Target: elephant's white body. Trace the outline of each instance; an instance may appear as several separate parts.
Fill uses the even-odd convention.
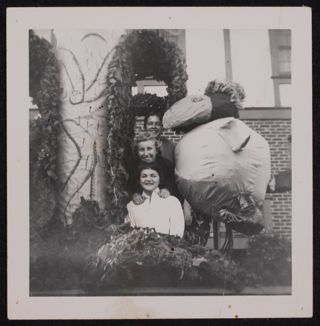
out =
[[[234,118],[222,118],[199,126],[184,135],[178,144],[175,151],[176,169],[176,176],[179,189],[192,206],[201,213],[208,216],[215,214],[220,208],[233,208],[234,202],[242,194],[248,194],[253,197],[258,207],[262,206],[270,176],[270,150],[267,141],[243,122]]]

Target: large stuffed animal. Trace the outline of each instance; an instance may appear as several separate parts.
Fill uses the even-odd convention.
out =
[[[241,86],[237,83],[229,82],[213,81],[208,84],[204,96],[187,96],[170,107],[163,117],[163,124],[165,128],[179,129],[186,132],[176,147],[175,153],[176,169],[176,179],[179,190],[184,197],[190,204],[193,210],[207,221],[213,219],[226,224],[227,232],[232,238],[232,229],[247,235],[259,233],[263,228],[263,222],[262,207],[268,183],[270,179],[270,151],[267,141],[238,118],[245,94]]]

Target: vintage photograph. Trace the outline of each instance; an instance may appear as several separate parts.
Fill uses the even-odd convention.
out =
[[[216,27],[152,28],[66,28],[58,26],[30,27],[25,31],[28,55],[28,151],[29,195],[28,244],[29,248],[27,289],[29,298],[56,297],[191,297],[257,297],[261,296],[290,297],[293,292],[293,234],[292,177],[295,173],[292,163],[291,146],[297,136],[293,131],[292,119],[295,96],[292,81],[295,52],[292,28],[231,28],[227,24]]]
[[[291,294],[291,161],[290,157],[291,135],[291,30],[184,30],[180,29],[156,30],[29,30],[30,126],[30,295],[178,294]]]

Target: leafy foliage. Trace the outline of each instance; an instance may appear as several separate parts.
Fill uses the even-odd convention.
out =
[[[71,226],[73,232],[78,233],[80,232],[85,233],[89,230],[96,229],[104,229],[110,225],[106,212],[101,210],[97,201],[93,200],[87,200],[81,197],[80,205],[74,212],[72,218],[73,222]]]
[[[171,104],[185,96],[187,92],[185,83],[187,79],[184,60],[175,44],[166,40],[156,30],[133,30],[122,36],[114,51],[114,54],[108,66],[108,73],[106,79],[106,89],[105,116],[107,124],[106,129],[106,144],[104,150],[106,161],[106,208],[110,215],[112,222],[121,223],[126,213],[126,204],[129,200],[125,187],[128,176],[128,167],[133,156],[131,145],[134,134],[134,111],[130,109],[131,97],[131,88],[136,80],[144,78],[152,74],[155,79],[164,81],[168,86],[168,103]]]
[[[247,251],[246,260],[243,265],[247,270],[253,273],[257,276],[257,281],[265,285],[291,285],[291,245],[290,241],[276,234],[265,232],[249,238],[249,246]]]
[[[187,78],[185,61],[181,52],[181,51],[174,43],[167,40],[156,30],[137,30],[130,33],[127,38],[127,43],[132,54],[133,77],[135,81],[150,77],[159,81],[164,81],[168,87],[167,89],[170,105],[174,103],[185,96],[187,91],[185,85]]]
[[[88,295],[106,294],[110,290],[116,291],[122,288],[129,289],[133,287],[158,286],[189,287],[210,287],[239,293],[245,286],[268,285],[289,285],[288,279],[276,276],[285,265],[288,273],[288,265],[280,264],[268,279],[263,272],[263,268],[270,271],[271,267],[288,258],[288,241],[280,240],[277,236],[263,235],[255,236],[250,239],[250,244],[249,253],[244,261],[236,262],[217,251],[198,245],[191,245],[184,240],[177,237],[157,233],[152,229],[133,229],[126,225],[105,225],[97,228],[93,223],[87,224],[74,224],[70,230],[64,228],[59,232],[49,238],[39,250],[37,254],[32,256],[31,269],[31,287],[33,291],[81,289]],[[87,213],[86,220],[96,221],[102,214],[95,202],[87,201],[81,204],[78,210],[74,213],[78,218],[78,223]],[[273,249],[261,250],[267,245]],[[270,255],[271,252],[278,252],[274,255]]]
[[[211,286],[229,289],[236,291],[240,290],[247,285],[254,282],[254,277],[238,264],[226,257],[222,256],[219,252],[197,245],[191,246],[185,241],[177,237],[157,233],[151,229],[132,229],[125,233],[119,233],[115,232],[108,242],[99,249],[97,256],[92,265],[96,266],[96,289],[105,289],[135,286],[194,286]],[[200,263],[194,263],[196,259]]]
[[[130,109],[133,110],[134,114],[137,116],[145,116],[148,112],[152,111],[153,112],[158,112],[162,114],[166,111],[167,107],[167,97],[158,97],[157,95],[153,94],[149,94],[145,93],[147,94],[138,94],[132,97],[132,99],[130,105]]]
[[[203,285],[222,288],[232,289],[236,291],[241,291],[245,286],[255,285],[256,279],[255,274],[250,272],[243,267],[238,263],[230,259],[225,256],[214,256],[209,258],[207,262],[204,262],[199,265],[199,270],[198,272],[201,278],[201,282]]]
[[[37,106],[41,115],[36,119],[30,122],[30,204],[31,226],[32,230],[44,227],[50,220],[53,216],[56,208],[56,197],[55,199],[57,180],[57,135],[59,128],[59,119],[60,97],[61,92],[59,74],[59,66],[51,45],[44,39],[39,38],[32,30],[29,33],[29,74],[30,95]]]

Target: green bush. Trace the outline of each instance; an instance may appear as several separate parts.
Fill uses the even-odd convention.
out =
[[[276,234],[264,232],[258,235],[253,236],[249,238],[248,249],[243,265],[248,271],[254,273],[257,277],[258,283],[265,285],[291,285],[291,242],[288,240]]]

